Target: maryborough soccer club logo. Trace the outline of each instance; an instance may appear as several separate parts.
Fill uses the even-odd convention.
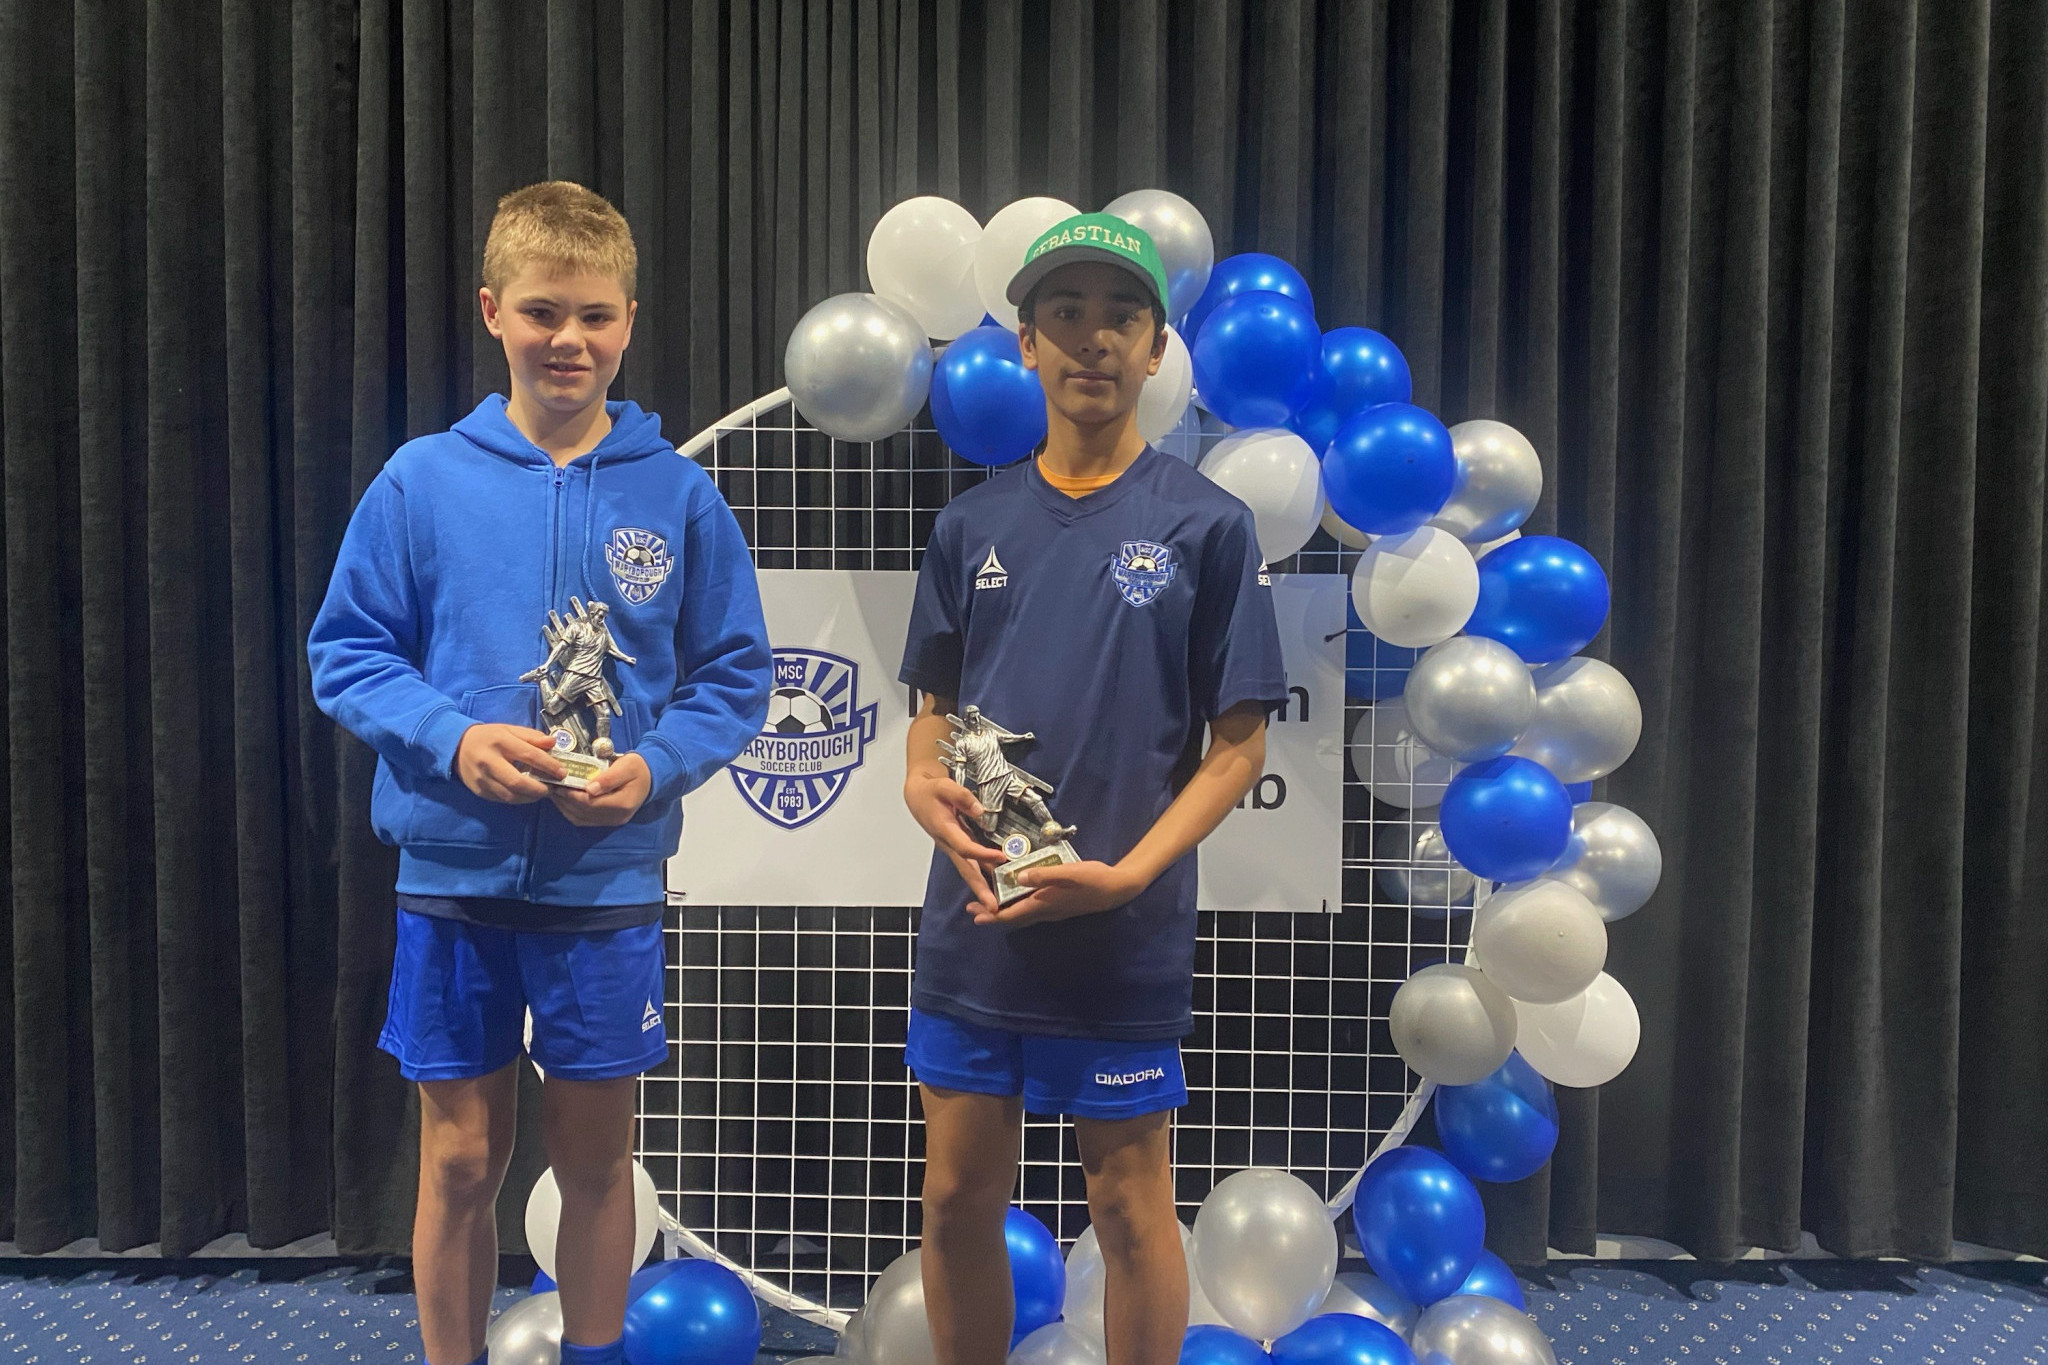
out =
[[[1140,540],[1124,542],[1111,562],[1111,574],[1120,594],[1128,604],[1140,608],[1152,601],[1175,577],[1179,562],[1171,546]]]
[[[643,528],[616,528],[605,548],[605,556],[615,581],[628,605],[643,605],[654,597],[666,580],[673,566],[673,557],[662,537]]]
[[[858,664],[818,649],[778,648],[773,651],[773,682],[767,719],[762,732],[728,767],[741,795],[759,813],[783,828],[796,829],[821,816],[839,796],[852,772],[863,764],[865,747],[875,739],[878,704],[858,705]]]

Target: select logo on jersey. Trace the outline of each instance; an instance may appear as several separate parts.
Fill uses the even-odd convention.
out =
[[[1094,1082],[1099,1085],[1115,1087],[1127,1086],[1155,1080],[1164,1080],[1166,1073],[1162,1067],[1150,1067],[1131,1072],[1119,1073],[1098,1072],[1093,1075]]]
[[[663,537],[645,529],[621,527],[614,530],[605,550],[606,561],[622,596],[629,605],[643,605],[657,594],[673,568],[673,557]]]
[[[991,545],[982,565],[977,571],[974,586],[977,591],[1002,588],[1007,584],[1008,572],[999,559],[995,547]]]
[[[1111,562],[1111,576],[1124,600],[1135,608],[1147,605],[1174,580],[1178,568],[1178,558],[1171,546],[1141,540],[1124,542]]]
[[[864,763],[865,747],[875,739],[878,703],[859,704],[857,663],[821,650],[777,647],[773,652],[773,687],[764,731],[727,767],[742,796],[757,812],[781,828],[796,829],[821,816],[841,794],[852,772]]]

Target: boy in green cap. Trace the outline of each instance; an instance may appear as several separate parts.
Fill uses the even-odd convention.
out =
[[[1019,308],[1021,353],[1046,392],[1048,437],[1037,457],[956,497],[939,516],[923,561],[901,679],[926,695],[909,737],[905,802],[936,845],[920,926],[906,1060],[920,1082],[927,1128],[922,1269],[928,1318],[941,1365],[998,1365],[1009,1349],[1014,1316],[1003,1220],[1016,1183],[1021,1112],[1073,1114],[1106,1281],[1102,1328],[1111,1365],[1171,1365],[1181,1350],[1190,1299],[1170,1166],[1169,1114],[1187,1100],[1178,1042],[1192,1027],[1197,845],[1247,793],[1262,773],[1266,712],[1286,697],[1277,630],[1249,509],[1185,463],[1150,447],[1134,425],[1139,392],[1164,355],[1167,285],[1155,246],[1140,228],[1103,213],[1062,221],[1031,246],[1007,293]],[[1027,894],[1006,904],[993,888],[990,871],[1026,850],[992,848],[976,837],[984,802],[1017,804],[1032,827],[1061,831],[1077,858],[1018,873]],[[996,726],[998,755],[967,737]]]

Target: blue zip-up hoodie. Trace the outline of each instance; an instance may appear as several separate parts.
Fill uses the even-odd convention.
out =
[[[644,905],[664,898],[663,863],[679,846],[682,795],[711,777],[761,731],[771,682],[771,657],[750,553],[732,513],[706,473],[662,438],[658,418],[629,403],[608,404],[613,429],[595,449],[560,468],[509,421],[503,396],[491,395],[450,430],[401,446],[366,491],[351,519],[308,649],[318,706],[379,753],[371,816],[379,838],[402,849],[396,892],[424,896],[511,899],[566,906]],[[547,801],[512,806],[476,797],[453,774],[462,733],[475,722],[539,726],[539,688],[516,679],[546,658],[542,632],[550,608],[567,615],[571,596],[608,603],[610,630],[634,665],[611,665],[623,712],[611,726],[617,750],[640,753],[653,776],[650,797],[629,823],[604,830],[573,826]]]

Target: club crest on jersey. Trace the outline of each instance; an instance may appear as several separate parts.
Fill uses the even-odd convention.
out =
[[[741,795],[763,817],[785,830],[799,828],[824,814],[843,791],[851,774],[864,763],[865,747],[875,739],[878,703],[859,704],[859,666],[852,661],[821,650],[798,648],[773,649],[773,683],[764,730],[727,767]]]
[[[1140,540],[1124,542],[1111,562],[1111,575],[1121,596],[1130,605],[1140,607],[1147,605],[1175,578],[1179,561],[1171,546]]]
[[[605,558],[622,596],[629,605],[643,605],[657,594],[673,568],[673,557],[663,537],[645,529],[621,527],[614,530],[605,550]]]

